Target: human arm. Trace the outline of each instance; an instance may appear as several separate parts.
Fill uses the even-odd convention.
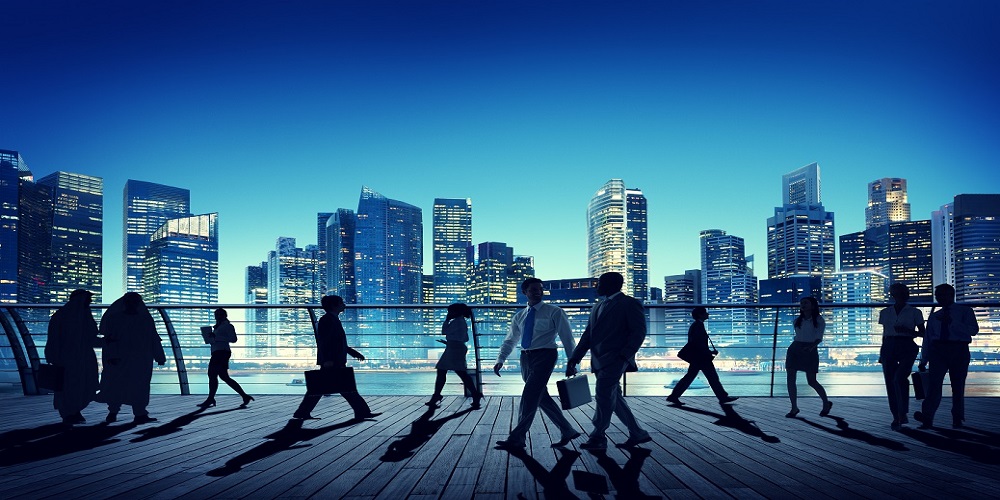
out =
[[[627,308],[625,312],[628,329],[626,340],[618,356],[623,359],[630,359],[634,357],[644,341],[646,336],[646,322],[641,302],[635,299],[631,299],[626,305]]]
[[[494,366],[494,373],[500,377],[500,372],[506,360],[513,351],[514,347],[521,337],[520,321],[523,313],[519,311],[514,316],[511,321],[509,332],[502,343],[499,349],[498,357]]]
[[[365,361],[365,357],[359,352],[353,348],[347,347],[346,352],[351,356],[357,360],[361,361]]]
[[[961,336],[970,338],[977,335],[979,331],[979,326],[974,313],[971,307],[963,306],[959,308],[959,314],[952,315],[951,331]]]
[[[580,363],[590,348],[592,342],[591,327],[591,323],[589,322],[579,342],[573,350],[573,353],[567,361],[566,376],[574,376],[577,372],[576,365]]]
[[[566,354],[567,359],[571,358],[576,346],[576,344],[572,334],[572,330],[566,314],[561,308],[557,308],[554,320],[556,325],[558,335],[561,341]]]

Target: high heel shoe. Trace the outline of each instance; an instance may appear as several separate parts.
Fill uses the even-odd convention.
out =
[[[482,393],[479,393],[473,396],[472,405],[471,404],[472,409],[480,409],[481,407],[481,400],[482,400],[484,396]]]
[[[255,400],[252,396],[248,395],[243,395],[242,398],[243,398],[243,402],[242,407],[247,407],[249,403],[250,402]]]
[[[216,406],[216,402],[214,398],[211,398],[207,399],[203,402],[195,406],[197,406],[203,408],[213,407]]]
[[[441,395],[432,395],[431,400],[426,403],[425,404],[425,405],[433,407],[437,407],[441,405],[439,403],[443,400],[443,396]]]
[[[785,416],[787,418],[793,418],[801,411],[797,408],[793,408],[792,410],[788,412]]]

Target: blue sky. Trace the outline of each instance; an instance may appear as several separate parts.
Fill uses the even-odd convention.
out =
[[[1000,132],[1000,36],[996,32],[1000,9],[996,2],[430,2],[426,1],[286,2],[86,2],[5,2],[0,19],[0,110],[0,148],[19,150],[37,177],[60,169],[102,176],[105,181],[105,295],[121,292],[121,192],[128,178],[189,188],[194,212],[220,212],[220,301],[242,303],[244,267],[262,261],[279,236],[296,236],[300,246],[315,242],[315,212],[356,207],[362,185],[423,208],[428,240],[434,197],[472,198],[475,242],[500,240],[533,257],[543,280],[586,275],[585,208],[594,191],[613,176],[643,190],[649,201],[650,283],[699,265],[698,231],[715,227],[746,238],[749,252],[758,254],[757,276],[766,277],[765,221],[780,201],[780,175],[816,160],[821,165],[824,203],[836,214],[837,235],[863,229],[867,181],[889,176],[907,177],[914,218],[923,218],[958,193],[1000,193],[996,162]],[[429,243],[425,252],[425,273],[432,269]]]

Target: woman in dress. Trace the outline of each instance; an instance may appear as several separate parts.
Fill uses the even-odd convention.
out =
[[[467,344],[469,337],[466,318],[470,319],[475,329],[475,323],[471,308],[463,303],[455,303],[448,306],[447,313],[442,329],[442,333],[445,337],[445,341],[437,340],[447,345],[444,352],[436,365],[437,374],[435,384],[434,394],[426,404],[430,406],[438,406],[443,398],[441,394],[449,370],[454,371],[462,381],[466,390],[473,397],[472,408],[479,408],[483,395],[476,387],[467,370],[466,357],[468,349]]]
[[[238,340],[233,325],[229,322],[227,312],[221,308],[214,310],[216,320],[211,337],[211,356],[208,368],[209,386],[209,394],[207,399],[197,406],[205,408],[217,405],[214,397],[217,391],[220,377],[230,387],[242,396],[243,402],[241,406],[246,407],[254,398],[246,393],[238,383],[228,375],[228,363],[232,355],[230,345]]]
[[[825,322],[820,315],[818,301],[813,297],[805,297],[800,302],[800,314],[794,321],[795,337],[787,352],[786,358],[787,388],[792,409],[785,416],[791,418],[795,417],[800,411],[797,405],[797,394],[796,379],[798,370],[805,372],[808,385],[814,389],[823,401],[820,417],[828,415],[832,406],[823,387],[817,380],[816,376],[818,372],[819,362],[817,347],[822,340],[825,327]]]
[[[909,290],[905,284],[896,282],[890,286],[890,294],[895,303],[879,313],[879,322],[883,328],[879,360],[882,367],[890,411],[893,417],[890,427],[893,430],[900,430],[902,425],[908,423],[909,393],[909,377],[918,353],[918,347],[914,340],[918,336],[924,336],[924,318],[920,310],[908,304]]]

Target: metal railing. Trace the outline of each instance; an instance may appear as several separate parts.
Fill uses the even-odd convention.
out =
[[[227,309],[241,340],[234,345],[230,371],[250,393],[302,393],[302,371],[315,368],[314,333],[318,317],[323,314],[319,305],[179,305],[149,304],[168,355],[168,365],[154,368],[153,393],[207,393],[206,369],[210,353],[200,335],[200,326],[213,324],[212,311],[219,306]],[[351,345],[366,355],[365,362],[352,361],[361,391],[370,394],[429,394],[433,388],[434,365],[444,348],[438,340],[446,305],[350,305],[341,316]],[[775,375],[783,371],[784,347],[791,342],[798,304],[706,305],[711,315],[706,327],[721,352],[715,363],[724,384],[733,395],[784,396],[785,380]],[[877,311],[887,304],[822,304],[828,330],[820,347],[820,380],[834,395],[868,395],[885,394],[877,358],[881,337]],[[647,304],[648,336],[637,356],[640,372],[625,374],[623,386],[628,395],[664,395],[688,368],[675,354],[685,342],[693,304]],[[48,318],[59,305],[9,304],[0,306],[0,326],[6,334],[0,337],[0,390],[19,390],[27,395],[45,393],[35,384],[38,365],[42,362]],[[511,357],[499,378],[490,373],[513,314],[524,305],[472,305],[477,320],[468,366],[487,394],[518,394],[522,388],[516,351]],[[971,347],[973,355],[967,392],[974,395],[1000,395],[1000,347],[996,333],[1000,328],[1000,303],[973,304],[982,328]],[[567,312],[577,341],[582,333],[592,304],[559,305]],[[553,384],[565,368],[565,354],[561,348]],[[710,394],[708,388],[696,381],[689,394]],[[91,307],[98,321],[108,305],[95,305]],[[926,318],[933,304],[913,304],[923,309]],[[461,392],[456,379],[446,390]],[[590,366],[585,358],[582,368]]]

